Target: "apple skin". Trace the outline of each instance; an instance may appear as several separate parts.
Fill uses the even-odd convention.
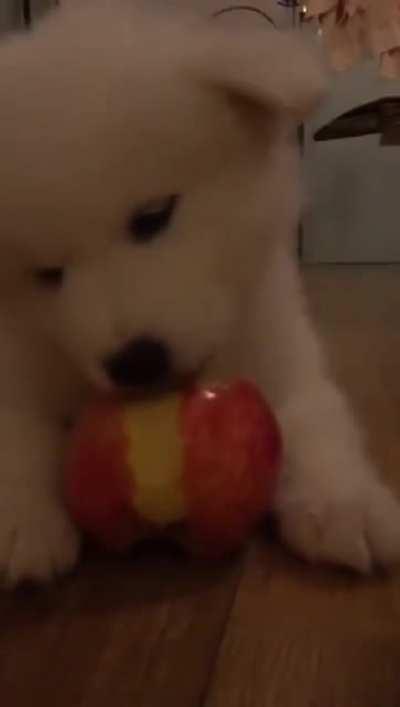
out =
[[[186,398],[183,408],[182,421],[186,452],[183,479],[187,510],[186,530],[188,543],[197,551],[203,554],[219,556],[235,550],[246,541],[257,523],[263,519],[272,505],[282,457],[282,443],[279,427],[271,410],[255,386],[245,381],[239,381],[227,386],[221,386],[206,390],[197,390]]]
[[[122,416],[124,410],[117,401],[102,399],[95,402],[86,409],[75,429],[67,462],[65,492],[68,509],[79,527],[106,547],[113,550],[123,550],[128,548],[140,533],[141,523],[135,513],[132,497],[133,488],[129,469],[126,462],[128,441],[124,433]]]
[[[179,413],[176,420],[176,432],[182,442],[182,460],[181,481],[184,500],[184,520],[180,523],[178,538],[194,553],[215,558],[231,553],[244,544],[255,527],[265,516],[272,504],[282,456],[282,445],[279,427],[268,405],[253,384],[246,381],[237,381],[230,384],[185,390],[180,396]],[[114,550],[125,550],[142,537],[169,531],[176,538],[177,527],[159,528],[135,512],[135,473],[128,450],[130,443],[124,419],[127,408],[140,408],[140,402],[102,399],[89,406],[82,416],[73,435],[66,471],[66,498],[69,509],[78,526],[107,548]]]

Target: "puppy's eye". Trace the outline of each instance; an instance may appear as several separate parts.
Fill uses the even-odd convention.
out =
[[[135,241],[145,243],[155,238],[169,227],[178,203],[178,195],[172,195],[165,198],[150,202],[138,210],[134,212],[129,221],[128,226],[129,232]]]
[[[38,283],[44,287],[51,289],[56,289],[60,287],[63,283],[65,272],[64,268],[60,267],[50,267],[46,268],[39,268],[34,271],[34,277],[37,283]]]

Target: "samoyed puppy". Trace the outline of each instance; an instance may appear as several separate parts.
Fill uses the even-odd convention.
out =
[[[368,572],[374,565],[388,565],[400,559],[400,505],[378,478],[364,450],[361,436],[347,401],[330,378],[303,297],[294,254],[300,202],[296,124],[306,116],[321,92],[322,76],[316,60],[297,38],[266,27],[235,30],[213,22],[149,17],[121,0],[97,0],[57,11],[31,34],[5,39],[0,46],[0,572],[5,581],[46,580],[73,567],[79,555],[79,536],[64,508],[61,479],[64,447],[69,443],[65,423],[95,390],[159,391],[195,375],[214,380],[246,375],[258,384],[275,407],[285,436],[286,462],[276,506],[282,537],[308,560],[338,563]]]

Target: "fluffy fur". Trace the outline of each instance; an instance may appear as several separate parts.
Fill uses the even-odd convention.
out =
[[[78,557],[79,539],[63,508],[59,474],[66,437],[63,421],[77,411],[93,387],[111,388],[102,364],[104,358],[143,333],[163,340],[172,352],[175,371],[180,374],[207,366],[207,376],[247,375],[255,379],[275,405],[286,437],[287,463],[277,505],[283,537],[306,558],[345,564],[366,572],[376,563],[387,565],[400,558],[400,511],[396,500],[377,478],[364,452],[358,428],[346,401],[330,379],[304,303],[293,253],[300,201],[295,122],[307,114],[320,92],[322,80],[315,58],[294,38],[267,28],[225,32],[219,25],[196,21],[160,20],[138,13],[122,2],[100,0],[57,12],[29,36],[7,39],[0,47],[0,304],[0,571],[11,584],[27,578],[45,580],[72,567]],[[148,200],[175,193],[182,195],[169,230],[149,244],[133,242],[126,227],[131,213]],[[65,267],[65,279],[61,287],[41,284],[34,275],[36,268]]]

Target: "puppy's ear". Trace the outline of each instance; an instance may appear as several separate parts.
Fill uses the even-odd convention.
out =
[[[266,109],[276,109],[290,114],[295,120],[302,121],[316,105],[323,92],[324,84],[324,72],[316,51],[309,46],[297,35],[291,32],[281,32],[273,28],[261,27],[226,28],[210,26],[202,29],[201,36],[197,36],[191,48],[191,68],[200,80],[221,89],[229,95]]]

